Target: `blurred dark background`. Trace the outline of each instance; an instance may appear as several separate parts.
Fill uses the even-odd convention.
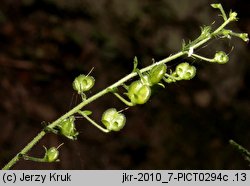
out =
[[[117,81],[132,70],[134,56],[138,57],[141,67],[151,64],[153,57],[156,61],[166,57],[180,50],[182,40],[194,39],[200,34],[200,26],[211,24],[215,20],[220,24],[222,19],[217,17],[219,12],[211,8],[209,4],[217,1],[165,0],[132,0],[126,1],[114,0],[2,0],[0,4],[0,146],[0,167],[6,163],[40,132],[43,127],[43,123],[52,122],[77,104],[75,95],[71,85],[74,78],[81,73],[87,74],[93,66],[92,76],[96,78],[96,83],[89,96]],[[126,127],[119,133],[104,134],[92,126],[85,119],[77,119],[77,128],[80,133],[78,141],[71,141],[57,135],[49,134],[32,149],[29,154],[42,157],[44,153],[43,145],[50,147],[65,143],[60,149],[60,162],[52,164],[20,161],[12,169],[249,169],[249,163],[228,143],[229,139],[233,139],[250,150],[250,141],[249,66],[249,45],[238,39],[234,38],[230,40],[216,40],[209,43],[206,48],[199,50],[199,53],[212,58],[216,50],[223,50],[228,53],[234,48],[230,55],[230,62],[225,65],[210,64],[203,62],[194,63],[198,70],[197,76],[192,80],[170,84],[164,89],[156,89],[153,96],[147,104],[131,108],[124,112],[127,117]],[[228,1],[221,1],[227,13],[231,8],[238,13],[239,21],[230,25],[232,29],[239,32],[250,32],[249,2],[236,0]],[[114,107],[118,109],[126,108],[112,95],[106,95],[86,107],[93,111],[93,118],[99,122],[102,114],[107,108]],[[169,64],[169,68],[174,68],[180,59]]]

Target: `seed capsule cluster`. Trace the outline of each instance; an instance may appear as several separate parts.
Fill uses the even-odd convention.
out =
[[[127,95],[133,105],[146,103],[149,99],[151,95],[151,87],[156,84],[157,84],[161,81],[165,74],[167,68],[165,64],[161,64],[153,67],[148,74],[144,75],[140,75],[142,79],[132,82],[128,89]]]
[[[154,64],[145,68],[140,71],[137,67],[138,61],[136,57],[134,59],[134,64],[132,73],[100,92],[93,96],[88,101],[85,93],[91,90],[95,83],[95,78],[89,75],[93,69],[86,75],[82,74],[75,78],[72,84],[73,88],[82,98],[83,104],[76,107],[60,118],[68,117],[65,119],[57,120],[49,125],[44,130],[44,132],[53,132],[57,134],[60,134],[72,140],[76,140],[79,133],[77,131],[75,127],[75,117],[73,114],[77,113],[81,115],[101,131],[106,133],[112,131],[119,131],[124,128],[126,121],[125,115],[113,108],[107,109],[102,115],[101,121],[105,128],[98,124],[89,117],[93,113],[87,109],[83,111],[79,109],[87,105],[94,100],[109,92],[114,94],[122,101],[129,106],[146,103],[149,99],[152,92],[151,90],[154,85],[160,85],[166,87],[160,82],[163,80],[167,83],[172,83],[181,80],[191,80],[196,74],[196,68],[188,63],[187,62],[183,62],[177,65],[174,71],[167,72],[167,66],[163,64],[178,58],[179,57],[184,57],[185,54],[189,58],[203,60],[211,63],[226,64],[229,60],[228,54],[222,51],[217,51],[212,59],[204,57],[194,53],[195,50],[209,40],[213,38],[226,38],[231,39],[232,36],[239,37],[245,42],[249,42],[248,33],[236,33],[231,30],[226,29],[225,26],[230,22],[238,20],[236,12],[230,11],[229,15],[226,14],[221,4],[211,4],[212,7],[220,10],[221,16],[224,20],[223,24],[215,30],[213,32],[212,25],[202,27],[200,37],[186,44],[184,40],[182,47],[182,51],[168,58],[163,59],[156,64]],[[22,151],[5,166],[4,169],[9,169],[21,157],[25,159],[40,162],[54,162],[58,161],[59,153],[58,149],[61,145],[57,147],[52,147],[48,149],[45,146],[45,154],[43,158],[32,157],[22,153]],[[129,100],[129,102],[117,93],[118,89],[122,84],[126,90],[126,94]],[[139,75],[140,79],[134,81],[128,86],[123,84],[131,77],[135,77],[135,72]],[[25,148],[29,150],[39,141],[39,136],[44,133],[41,133]],[[141,73],[149,70],[149,72],[141,74]]]

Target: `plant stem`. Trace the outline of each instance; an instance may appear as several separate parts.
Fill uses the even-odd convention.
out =
[[[114,94],[119,100],[120,98],[120,102],[121,101],[125,104],[130,107],[134,106],[134,104],[128,101],[117,93],[114,93]]]
[[[93,125],[103,132],[105,133],[109,133],[110,131],[104,128],[98,124],[85,114],[81,111],[78,111],[79,115],[80,114],[86,119]]]
[[[22,157],[26,160],[28,160],[38,162],[46,162],[44,158],[40,158],[32,157],[25,155]]]
[[[65,114],[47,126],[49,128],[53,128],[63,121],[63,120],[76,113],[85,106],[102,96],[108,93],[109,93],[109,91],[121,85],[130,79],[138,75],[138,73],[136,72],[132,72],[112,85],[108,87],[82,102]],[[41,140],[46,133],[45,131],[41,131],[31,142],[20,151],[20,154],[27,154],[32,147],[37,144],[37,142]],[[185,52],[180,52],[176,54],[162,60],[149,66],[142,69],[141,68],[141,73],[145,72],[149,70],[154,66],[159,64],[166,63],[175,59],[181,56],[185,55]],[[11,168],[16,162],[18,162],[20,158],[19,153],[3,167],[3,170],[7,170]]]
[[[138,75],[138,73],[136,72],[132,72],[126,76],[108,87],[85,100],[69,111],[47,126],[47,127],[52,128],[53,128],[59,124],[65,119],[71,116],[76,113],[85,106],[92,102],[108,93],[115,88],[116,88],[122,85],[127,81]],[[20,154],[26,154],[30,151],[32,147],[38,143],[44,136],[47,133],[43,130],[27,145],[12,159],[3,167],[3,170],[7,170],[9,169],[16,163],[20,160]],[[146,67],[140,70],[141,73],[151,70],[154,66],[161,64],[167,63],[182,56],[187,55],[188,51],[181,51],[153,64]],[[223,29],[230,21],[228,18],[223,24],[214,31],[211,35],[197,43],[192,46],[189,46],[195,49],[199,47],[211,39]]]
[[[211,62],[211,63],[215,62],[214,59],[207,58],[193,53],[192,56],[196,58],[200,59],[204,61]]]
[[[3,167],[3,170],[7,170],[11,168],[18,160],[19,162],[20,156],[21,158],[20,154],[26,154],[36,143],[42,139],[42,138],[46,133],[43,131],[41,131],[36,137],[17,154],[10,162]]]

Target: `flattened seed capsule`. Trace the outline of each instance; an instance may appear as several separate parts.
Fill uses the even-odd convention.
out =
[[[120,131],[124,126],[126,122],[126,118],[125,115],[119,112],[114,108],[111,108],[107,110],[103,113],[102,118],[102,122],[106,127],[109,131]]]

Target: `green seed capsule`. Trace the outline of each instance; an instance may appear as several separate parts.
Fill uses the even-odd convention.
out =
[[[159,64],[161,65],[154,66],[151,70],[149,74],[149,78],[151,85],[152,85],[156,84],[160,82],[164,76],[166,72],[167,68],[165,64]]]
[[[75,122],[75,118],[76,117],[72,116],[68,118],[64,120],[63,120],[59,126],[60,130],[60,133],[66,137],[72,140],[76,140],[77,138],[78,132],[76,130],[74,120]]]
[[[45,153],[44,160],[47,162],[53,162],[58,161],[58,159],[59,153],[58,148],[52,147],[47,150],[46,151],[46,155]]]
[[[102,122],[106,127],[109,131],[120,131],[124,126],[126,121],[126,117],[121,113],[119,113],[115,108],[111,108],[107,110],[103,113],[102,118]]]
[[[228,62],[229,61],[229,57],[228,56],[225,52],[221,51],[220,51],[216,53],[214,57],[214,61],[220,64],[224,64]]]
[[[195,67],[190,65],[189,63],[185,62],[180,64],[176,67],[176,72],[175,70],[178,80],[189,80],[193,78],[196,74],[196,69]]]
[[[249,41],[248,33],[241,33],[237,36],[240,38],[244,41],[246,42],[250,42]]]
[[[132,104],[136,105],[137,104],[142,104],[146,103],[149,99],[151,95],[151,88],[149,86],[142,83],[141,80],[138,80],[134,82],[129,86],[128,92],[127,94]]]
[[[78,75],[80,76],[76,77],[72,84],[74,90],[75,90],[79,93],[77,94],[82,94],[84,92],[88,91],[94,86],[95,80],[92,76],[86,75],[88,76],[82,75]]]

